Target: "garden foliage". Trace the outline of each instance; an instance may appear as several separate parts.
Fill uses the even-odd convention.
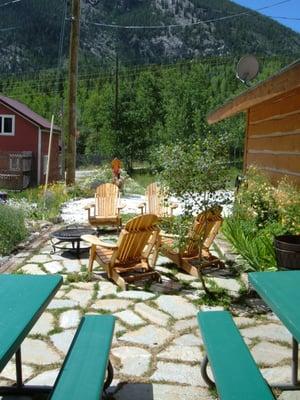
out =
[[[24,215],[22,211],[13,207],[6,205],[0,204],[0,256],[3,256],[9,254],[19,242],[25,239],[27,235],[27,231],[25,225],[25,220]]]
[[[223,226],[223,232],[228,239],[247,262],[247,268],[253,270],[272,270],[276,269],[276,262],[273,242],[275,236],[283,234],[300,234],[300,190],[285,178],[279,181],[277,186],[272,185],[267,176],[261,173],[256,168],[251,167],[248,172],[246,178],[237,195],[232,216],[226,220]]]
[[[183,208],[183,215],[179,217],[171,219],[163,224],[166,229],[172,233],[176,233],[178,237],[178,246],[184,246],[193,218],[200,213],[211,208],[222,206],[229,202],[229,194],[227,188],[229,177],[228,171],[229,167],[228,162],[228,143],[225,136],[219,137],[209,134],[204,138],[197,139],[193,141],[180,141],[159,147],[153,158],[159,172],[159,178],[167,196],[174,196],[181,204]],[[199,254],[201,254],[201,247],[203,238],[199,237]]]

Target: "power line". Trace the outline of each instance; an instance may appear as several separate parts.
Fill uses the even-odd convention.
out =
[[[283,16],[279,16],[265,15],[267,16],[274,19],[278,19],[291,20],[300,21],[300,18],[292,17]]]
[[[127,25],[109,24],[103,23],[93,22],[89,23],[96,26],[120,29],[163,29],[178,28],[182,28],[199,25],[203,23],[208,23],[217,22],[229,19],[232,19],[241,16],[248,15],[254,12],[258,12],[263,10],[272,8],[274,7],[292,1],[290,0],[283,0],[278,2],[277,2],[270,5],[258,8],[253,10],[245,11],[238,13],[217,18],[205,20],[198,21],[193,23],[180,24],[160,25]]]
[[[2,7],[11,5],[17,3],[21,2],[23,0],[13,0],[2,4],[0,4],[0,8]]]
[[[17,26],[14,27],[0,28],[0,32],[2,32],[14,30],[20,28]]]

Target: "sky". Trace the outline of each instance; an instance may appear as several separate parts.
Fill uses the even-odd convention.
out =
[[[270,16],[281,17],[298,18],[299,20],[274,19],[278,22],[289,27],[294,30],[300,33],[300,4],[300,0],[290,0],[278,5],[271,8],[259,11],[261,13]],[[246,7],[253,9],[257,9],[265,6],[269,6],[276,3],[280,3],[280,0],[233,0],[234,2]]]

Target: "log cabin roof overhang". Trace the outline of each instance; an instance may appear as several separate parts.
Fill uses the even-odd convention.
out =
[[[207,116],[207,120],[209,124],[213,124],[223,120],[224,119],[244,111],[258,104],[284,93],[294,89],[300,86],[300,60],[297,60],[274,75],[262,82],[242,93],[236,97],[230,100]]]

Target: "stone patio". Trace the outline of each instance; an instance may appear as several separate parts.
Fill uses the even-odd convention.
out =
[[[203,346],[196,320],[196,314],[199,309],[208,309],[208,305],[200,305],[200,300],[204,293],[200,281],[177,270],[175,266],[161,256],[158,261],[158,269],[162,276],[162,283],[147,284],[133,287],[126,292],[122,292],[112,283],[107,280],[105,275],[99,267],[95,268],[96,278],[91,282],[86,282],[87,254],[78,260],[67,252],[51,254],[50,242],[45,242],[41,247],[28,254],[15,273],[32,274],[45,274],[60,273],[64,279],[64,284],[32,330],[22,347],[24,374],[27,383],[42,384],[52,384],[54,381],[82,315],[108,313],[114,314],[118,319],[116,324],[111,356],[115,372],[115,378],[108,394],[108,399],[123,400],[206,400],[213,399],[201,377],[199,364],[203,355]],[[290,377],[291,335],[272,314],[254,314],[250,308],[241,304],[233,309],[236,321],[265,377],[271,382],[280,380],[287,383]],[[212,272],[209,279],[229,291],[233,298],[237,298],[243,286],[241,281],[228,276]],[[1,384],[14,383],[15,372],[12,360],[1,373]]]

